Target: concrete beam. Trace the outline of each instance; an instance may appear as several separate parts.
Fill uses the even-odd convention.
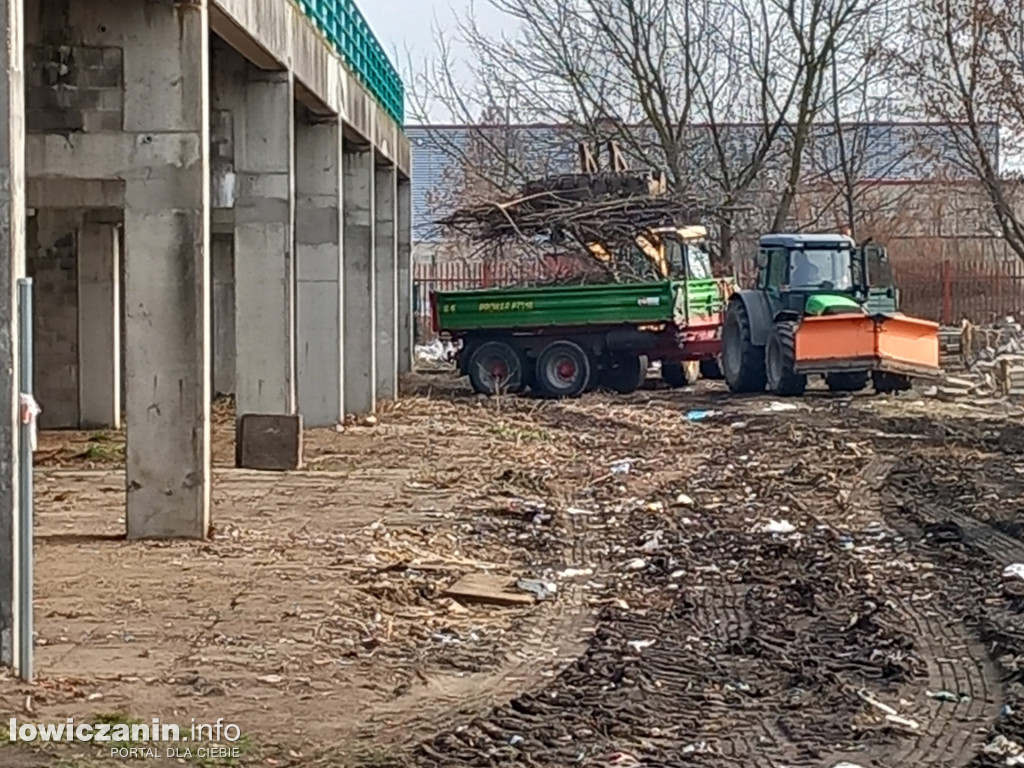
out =
[[[298,293],[297,297],[298,405],[304,424],[309,427],[333,427],[344,421],[344,393],[342,344],[343,296],[341,204],[342,187],[341,126],[337,119],[317,122],[303,121],[296,123],[296,242]]]
[[[121,145],[119,151],[86,162],[109,163],[93,176],[118,176],[126,179],[124,216],[126,333],[127,498],[128,538],[205,537],[209,529],[210,489],[209,249],[210,237],[209,89],[208,19],[206,2],[128,4],[110,15],[107,24],[116,26],[124,45],[124,133],[97,134],[91,139]]]
[[[77,242],[78,268],[78,405],[80,426],[85,429],[102,428],[119,429],[121,424],[121,313],[120,290],[120,239],[116,224],[85,222],[79,231]]]
[[[345,410],[347,414],[363,415],[374,412],[376,399],[376,354],[375,350],[376,328],[374,251],[375,195],[374,151],[367,149],[346,151],[343,156],[343,185],[344,347],[345,351],[344,384]]]
[[[413,360],[413,274],[411,256],[411,186],[408,179],[399,179],[397,189],[397,281],[397,309],[398,331],[397,354],[399,375],[411,371]]]
[[[289,72],[264,72],[246,64],[246,75],[239,85],[243,90],[235,116],[235,171],[238,179],[234,234],[236,318],[236,414],[295,414],[296,408],[295,354],[294,187],[293,82]]]
[[[22,0],[0,0],[0,34],[6,54],[0,72],[0,164],[0,298],[0,383],[0,463],[0,568],[0,664],[14,667],[19,651],[15,622],[18,610],[18,563],[14,545],[19,534],[17,523],[19,462],[19,385],[20,365],[17,347],[20,331],[17,313],[17,280],[25,276],[25,132]]]
[[[258,66],[268,69],[292,67],[297,85],[296,95],[310,111],[325,116],[338,116],[364,139],[372,142],[381,153],[397,166],[401,176],[409,177],[411,158],[409,143],[400,126],[383,109],[349,70],[309,17],[296,4],[274,0],[212,0],[211,5],[211,23],[214,31]]]
[[[376,398],[381,399],[396,399],[398,394],[398,324],[397,303],[398,299],[397,262],[398,233],[397,228],[397,176],[394,166],[377,166],[375,182],[375,248],[374,265],[376,329]]]

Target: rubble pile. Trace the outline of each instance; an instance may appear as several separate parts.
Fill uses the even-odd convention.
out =
[[[944,328],[940,330],[940,362],[946,374],[940,384],[927,394],[956,397],[966,395],[1016,397],[1024,396],[1024,330],[1019,322],[1012,316],[990,326],[979,326],[966,321],[958,328]]]

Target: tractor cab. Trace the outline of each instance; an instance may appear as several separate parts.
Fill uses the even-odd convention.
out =
[[[761,237],[756,263],[758,268],[757,289],[766,293],[773,316],[783,312],[811,316],[855,312],[891,312],[897,310],[897,296],[885,248],[877,245],[858,246],[850,237],[840,235],[771,234]]]
[[[712,275],[706,227],[697,225],[675,227],[671,226],[653,228],[636,237],[636,243],[640,251],[653,266],[658,277],[662,279],[693,280],[702,280],[711,279]]]

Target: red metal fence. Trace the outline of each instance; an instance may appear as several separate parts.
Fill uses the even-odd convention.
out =
[[[1017,260],[956,259],[952,260],[910,260],[894,258],[894,268],[901,291],[902,310],[908,314],[947,324],[958,324],[963,317],[977,323],[986,323],[1007,315],[1024,315],[1024,262]],[[445,262],[416,264],[414,268],[414,297],[418,337],[431,337],[429,295],[434,290],[462,290],[520,284],[551,273],[551,265],[527,263],[484,264],[479,262]]]
[[[1007,315],[1020,315],[1024,310],[1024,262],[1017,260],[950,259],[941,261],[906,261],[894,259],[894,269],[901,292],[901,308],[908,314],[931,319],[946,324],[957,324],[964,318],[976,323],[987,323]]]

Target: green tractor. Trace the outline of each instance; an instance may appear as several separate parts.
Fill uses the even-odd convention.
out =
[[[896,392],[910,388],[912,377],[933,378],[938,375],[938,325],[925,320],[907,317],[899,312],[899,294],[884,247],[873,244],[858,245],[846,235],[771,234],[761,237],[756,262],[758,270],[756,288],[735,293],[728,304],[723,328],[722,357],[724,378],[733,393],[770,391],[778,395],[802,396],[810,375],[822,375],[831,391],[852,392],[863,390],[871,382],[877,392]]]

